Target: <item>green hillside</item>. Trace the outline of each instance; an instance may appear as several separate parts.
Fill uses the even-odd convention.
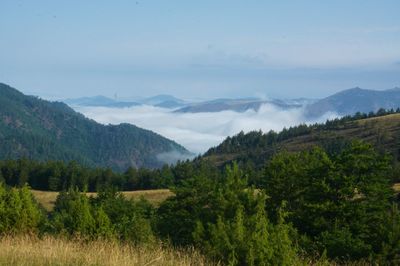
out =
[[[284,151],[295,152],[309,149],[315,146],[321,146],[330,153],[336,153],[349,144],[353,140],[358,139],[371,143],[380,151],[386,151],[391,153],[395,159],[399,159],[400,151],[400,113],[392,111],[385,112],[381,110],[375,114],[366,115],[358,114],[352,117],[347,116],[341,119],[336,119],[323,124],[308,125],[302,125],[287,129],[285,129],[279,133],[273,132],[263,133],[259,131],[255,131],[245,134],[242,132],[235,136],[229,137],[222,143],[216,147],[212,148],[202,158],[218,165],[223,165],[232,161],[237,161],[243,163],[250,163],[262,167],[266,161],[279,151]]]
[[[0,159],[8,159],[24,157],[40,160],[61,160],[66,161],[75,160],[86,165],[109,167],[118,170],[124,170],[129,167],[147,167],[152,168],[161,166],[163,162],[157,159],[157,155],[174,151],[180,152],[184,157],[190,153],[183,147],[153,132],[127,124],[105,126],[86,118],[63,103],[46,101],[35,97],[25,95],[7,85],[0,83]]]

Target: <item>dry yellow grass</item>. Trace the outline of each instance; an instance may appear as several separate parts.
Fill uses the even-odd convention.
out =
[[[138,199],[141,197],[143,197],[156,206],[157,206],[162,202],[169,197],[174,196],[174,193],[167,189],[157,189],[155,190],[146,190],[132,191],[128,191],[120,192],[126,197],[132,199]],[[51,211],[54,207],[55,201],[59,193],[59,192],[44,191],[36,190],[30,190],[36,199],[47,211]],[[98,193],[85,193],[89,196],[93,196],[95,197]]]
[[[193,248],[182,250],[176,249],[160,245],[146,246],[135,246],[102,240],[85,242],[81,240],[69,240],[61,237],[49,236],[45,236],[41,238],[31,235],[22,235],[20,236],[4,236],[0,237],[0,265],[40,266],[44,265],[57,265],[61,266],[70,265],[93,265],[100,266],[104,265],[111,266],[137,265],[144,266],[201,266],[210,265],[220,266],[223,264],[210,261]],[[299,261],[299,265],[330,266],[337,266],[341,265],[352,266],[362,266],[371,265],[371,262],[362,260],[353,262],[341,262],[329,261],[323,258],[319,259],[305,259]]]
[[[396,193],[400,193],[400,183],[397,183],[393,185],[393,188]]]
[[[154,266],[161,265],[165,266],[204,265],[210,265],[203,256],[194,250],[177,250],[160,246],[146,247],[137,247],[104,241],[95,241],[87,243],[76,240],[69,240],[47,236],[40,239],[34,236],[5,236],[0,239],[0,265],[28,265],[32,266],[41,265],[123,265],[150,265]]]
[[[390,114],[388,115],[375,117],[367,118],[359,120],[358,121],[359,124],[364,124],[368,122],[374,121],[375,123],[376,121],[383,122],[398,122],[400,118],[400,114],[396,113],[394,114]]]

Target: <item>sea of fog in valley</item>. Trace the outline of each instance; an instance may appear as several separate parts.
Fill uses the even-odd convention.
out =
[[[327,119],[336,117],[336,114],[330,113],[324,115],[315,120],[307,120],[303,114],[303,108],[295,108],[287,110],[283,110],[269,104],[265,104],[260,107],[258,111],[250,110],[243,112],[228,111],[212,112],[190,113],[178,113],[170,109],[146,105],[123,108],[97,107],[86,107],[78,106],[72,107],[77,111],[94,120],[100,123],[107,124],[111,124],[130,123],[142,128],[151,130],[177,142],[185,147],[190,151],[196,154],[200,154],[206,151],[211,147],[215,146],[222,142],[227,136],[233,136],[241,131],[248,132],[254,130],[261,130],[265,132],[272,130],[279,131],[286,127],[294,126],[303,123],[309,123],[322,122]]]

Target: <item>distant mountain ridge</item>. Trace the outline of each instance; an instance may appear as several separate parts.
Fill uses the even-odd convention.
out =
[[[347,115],[352,115],[358,112],[366,113],[371,112],[376,112],[379,108],[388,109],[396,109],[400,107],[400,88],[395,88],[381,91],[362,89],[358,87],[341,91],[322,99],[309,99],[305,98],[291,99],[271,99],[265,100],[257,98],[244,98],[234,99],[224,98],[205,101],[193,102],[189,102],[182,100],[170,95],[159,95],[130,102],[116,101],[103,96],[87,97],[82,98],[65,100],[66,103],[72,106],[112,107],[117,108],[130,107],[140,105],[148,105],[170,109],[176,113],[191,113],[214,112],[228,111],[241,112],[245,112],[249,110],[258,111],[264,105],[269,105],[282,110],[289,110],[295,108],[304,108],[304,115],[306,119],[315,119],[327,113],[332,113],[340,116]]]
[[[340,116],[347,115],[352,115],[358,112],[364,113],[375,112],[379,109],[396,109],[400,107],[400,88],[395,88],[381,91],[375,90],[369,90],[358,88],[345,90],[319,100],[305,98],[284,100],[276,99],[265,100],[248,98],[240,99],[218,99],[210,101],[189,104],[174,111],[176,112],[183,113],[214,112],[227,111],[244,112],[248,110],[258,111],[262,105],[266,104],[271,105],[279,109],[286,110],[304,107],[304,114],[307,119],[314,119],[320,117],[325,114],[330,112]]]
[[[170,109],[177,113],[189,113],[212,112],[228,111],[243,112],[250,110],[258,111],[263,104],[268,104],[280,109],[288,109],[297,108],[314,101],[306,98],[284,100],[276,99],[268,100],[264,100],[257,98],[244,98],[234,99],[224,98],[205,101],[191,102],[180,99],[170,95],[158,95],[142,99],[138,99],[133,102],[125,101],[118,101],[102,96],[85,97],[79,98],[62,100],[64,102],[73,107],[79,106],[88,107],[102,107],[119,108],[132,107],[142,105],[146,105]]]
[[[162,94],[140,100],[139,102],[143,104],[149,105],[166,108],[175,108],[184,106],[186,103],[185,101],[170,95]]]
[[[58,160],[69,161],[74,160],[87,165],[109,167],[118,170],[124,170],[129,167],[147,167],[152,168],[161,166],[164,162],[159,159],[171,153],[176,157],[176,152],[186,158],[190,154],[184,147],[153,132],[139,128],[133,125],[126,124],[105,126],[87,118],[73,110],[64,103],[47,101],[31,96],[27,96],[5,84],[0,83],[0,159],[27,157],[39,160]]]
[[[72,99],[67,99],[63,101],[68,104],[73,106],[76,105],[80,106],[97,107],[113,107],[117,108],[130,107],[140,105],[140,103],[134,102],[117,101],[104,96],[98,95],[100,96],[88,97],[84,97]]]
[[[305,111],[306,116],[312,118],[317,117],[329,112],[335,113],[341,116],[354,114],[358,112],[366,113],[371,112],[376,112],[379,108],[388,109],[396,109],[400,107],[400,88],[396,88],[380,91],[362,89],[358,87],[342,91],[320,100],[319,100],[312,104],[306,106]]]
[[[182,100],[170,95],[157,95],[152,97],[141,99],[134,101],[124,101],[114,100],[110,98],[100,95],[96,96],[76,98],[63,100],[63,102],[71,106],[96,107],[124,108],[129,107],[144,105],[148,105],[165,108],[171,109],[181,107],[185,105],[185,101]]]
[[[192,104],[176,110],[175,112],[182,113],[190,113],[211,112],[230,111],[241,112],[245,112],[251,110],[258,111],[262,105],[268,104],[280,109],[285,109],[298,108],[302,106],[301,104],[291,103],[287,103],[282,100],[266,100],[254,99],[248,98],[250,99],[219,99],[198,103]]]

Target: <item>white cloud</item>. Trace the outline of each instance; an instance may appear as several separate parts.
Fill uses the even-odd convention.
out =
[[[243,113],[239,113],[231,111],[225,111],[213,113],[175,113],[168,109],[149,106],[140,106],[128,108],[83,107],[76,107],[75,109],[90,118],[104,124],[109,124],[130,123],[138,126],[158,133],[181,144],[194,153],[202,153],[222,142],[226,137],[234,135],[242,131],[247,132],[253,130],[261,130],[265,132],[270,130],[279,131],[284,127],[294,126],[300,123],[311,122],[304,119],[302,109],[280,110],[271,105],[263,105],[258,112],[251,110]],[[320,121],[324,120],[328,117],[321,117]]]

